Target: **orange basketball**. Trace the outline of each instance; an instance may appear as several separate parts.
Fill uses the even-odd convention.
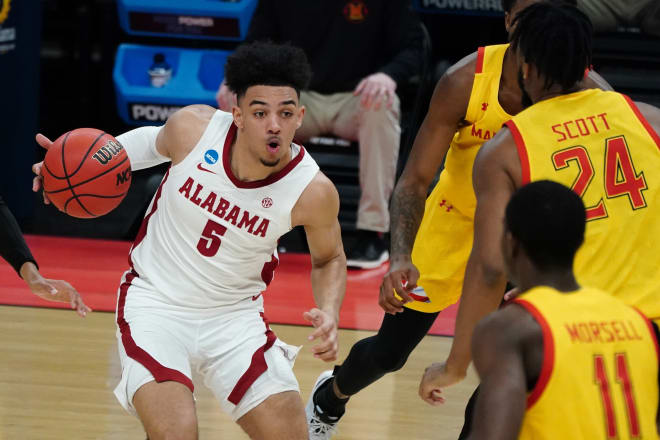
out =
[[[45,157],[42,172],[44,193],[58,209],[73,217],[84,218],[94,218],[108,213],[118,206],[127,193],[131,182],[131,168],[129,159],[122,145],[112,136],[100,130],[91,128],[80,128],[65,133],[53,142]]]

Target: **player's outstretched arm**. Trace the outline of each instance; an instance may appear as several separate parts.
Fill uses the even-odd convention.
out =
[[[494,138],[483,146],[476,158],[473,170],[473,184],[477,200],[475,216],[473,247],[467,264],[461,298],[455,328],[455,335],[445,367],[444,375],[439,378],[447,386],[461,380],[465,375],[471,359],[470,346],[473,331],[477,322],[489,313],[496,309],[502,300],[506,282],[500,240],[503,234],[505,208],[511,196],[522,180],[520,165],[514,140],[509,130],[503,127]]]
[[[314,356],[328,362],[336,359],[338,350],[337,333],[337,326],[339,318],[339,310],[345,293],[346,283],[346,259],[343,248],[340,228],[337,217],[339,208],[339,197],[335,187],[327,177],[319,172],[302,194],[292,212],[292,226],[300,225],[304,226],[312,262],[311,282],[317,308],[304,313],[304,317],[314,325],[315,331],[310,335],[309,340],[320,338],[321,342],[312,348]]]
[[[379,303],[388,314],[402,311],[403,302],[394,297],[393,288],[405,300],[411,300],[402,286],[403,279],[408,282],[407,290],[414,288],[419,277],[419,273],[412,263],[411,254],[415,238],[424,213],[424,207],[428,189],[440,166],[449,148],[452,139],[457,129],[463,122],[467,109],[473,81],[476,62],[476,54],[472,54],[451,67],[437,83],[425,118],[418,132],[402,175],[394,189],[390,211],[391,215],[391,252],[390,269],[383,279]]]
[[[36,295],[47,300],[53,301],[70,302],[72,307],[82,317],[92,310],[85,305],[77,291],[66,281],[45,279],[40,273],[35,260],[23,237],[18,224],[0,196],[0,256],[12,265],[21,278],[25,281],[32,292]]]
[[[215,111],[212,107],[205,105],[192,105],[183,108],[171,115],[163,126],[154,127],[150,126],[133,129],[116,137],[128,154],[132,171],[148,168],[169,161],[173,164],[179,163],[194,147],[201,137]],[[43,161],[33,164],[32,169],[35,175],[32,188],[35,193],[42,188],[41,177]],[[35,139],[39,145],[48,150],[53,142],[43,134],[38,133]],[[49,204],[48,200],[44,193],[44,203]]]
[[[526,406],[528,377],[528,370],[533,368],[525,365],[525,354],[529,348],[542,352],[543,339],[540,327],[519,306],[511,305],[481,320],[475,329],[471,345],[474,363],[480,378],[480,389],[475,409],[470,439],[514,440],[518,438]],[[533,347],[533,344],[540,344],[540,347]]]

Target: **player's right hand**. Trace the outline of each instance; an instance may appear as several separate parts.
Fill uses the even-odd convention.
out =
[[[389,271],[385,275],[381,284],[379,298],[379,304],[386,313],[393,314],[403,312],[403,304],[413,301],[408,293],[417,287],[417,282],[420,275],[418,270],[414,265],[409,257],[391,258]],[[400,298],[396,297],[395,292]]]
[[[230,112],[233,106],[238,104],[237,103],[236,95],[229,89],[224,80],[223,80],[216,94],[216,99],[219,109],[228,112]]]
[[[33,179],[33,184],[32,188],[33,192],[39,191],[42,187],[42,175],[41,173],[43,165],[43,161],[33,164],[32,170],[36,176]],[[40,133],[36,134],[36,140],[39,145],[48,150],[53,143],[47,137]],[[45,204],[50,204],[50,201],[46,195],[42,191],[43,199]]]

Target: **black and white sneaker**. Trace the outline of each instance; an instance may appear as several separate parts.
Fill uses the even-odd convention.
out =
[[[378,232],[372,231],[360,231],[357,237],[355,245],[347,252],[347,266],[352,268],[367,269],[377,268],[389,260],[389,256],[388,247],[386,241],[382,238]]]
[[[333,370],[328,370],[321,373],[316,382],[312,390],[305,409],[308,425],[309,440],[329,440],[337,431],[336,425],[340,417],[332,417],[324,413],[320,407],[314,403],[314,396],[316,392],[324,383],[332,378],[333,374]]]

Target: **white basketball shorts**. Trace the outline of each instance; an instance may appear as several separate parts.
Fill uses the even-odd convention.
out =
[[[287,344],[278,339],[270,329],[264,316],[262,299],[242,301],[236,305],[219,307],[212,310],[183,308],[168,306],[157,301],[158,294],[130,283],[134,277],[129,272],[120,288],[117,309],[117,340],[122,369],[122,377],[114,392],[122,406],[131,414],[136,415],[132,402],[135,392],[143,385],[151,381],[176,381],[185,385],[193,392],[192,373],[193,367],[204,379],[204,384],[211,389],[224,411],[236,420],[272,395],[286,391],[300,391],[292,370],[299,348]]]

